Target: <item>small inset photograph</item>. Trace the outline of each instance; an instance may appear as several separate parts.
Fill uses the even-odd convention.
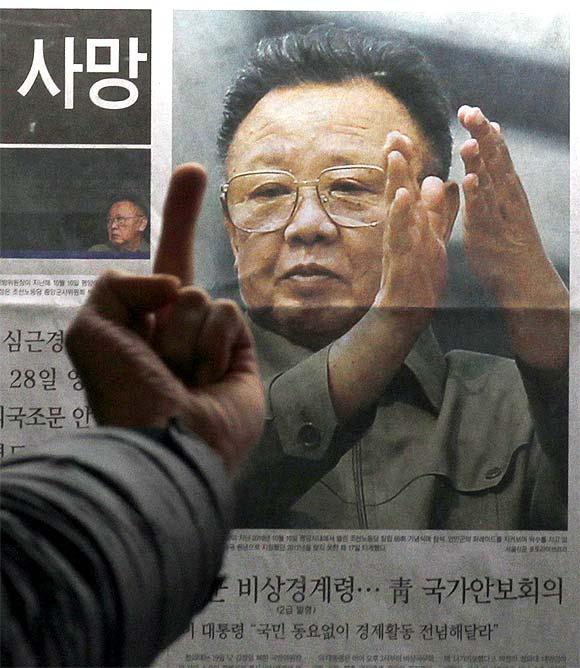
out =
[[[33,149],[5,149],[0,150],[0,256],[12,258],[58,258],[147,259],[150,255],[150,150],[104,149]]]

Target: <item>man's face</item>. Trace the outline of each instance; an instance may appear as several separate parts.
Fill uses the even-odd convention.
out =
[[[108,218],[108,235],[110,243],[120,249],[131,251],[138,251],[143,232],[147,225],[147,219],[140,208],[131,201],[119,201],[112,205],[109,211]]]
[[[228,224],[237,267],[241,293],[249,309],[262,318],[268,327],[295,342],[314,348],[322,346],[342,335],[369,309],[379,288],[383,265],[383,233],[387,204],[380,208],[381,222],[373,227],[346,228],[336,225],[324,211],[312,187],[300,190],[298,203],[291,219],[284,228],[268,233],[244,232]],[[370,82],[358,81],[341,84],[311,84],[274,90],[263,97],[239,126],[229,150],[227,162],[228,177],[247,171],[276,169],[290,171],[299,181],[317,179],[323,169],[339,165],[366,164],[386,167],[383,147],[388,133],[397,129],[411,138],[423,157],[411,166],[418,177],[428,157],[427,144],[417,125],[402,104],[386,91]]]

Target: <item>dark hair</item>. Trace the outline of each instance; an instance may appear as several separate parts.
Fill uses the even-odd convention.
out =
[[[115,193],[109,197],[107,205],[107,213],[113,205],[119,202],[126,201],[133,203],[136,207],[140,209],[145,217],[149,220],[149,208],[146,204],[144,198],[133,192],[125,191],[121,191]]]
[[[303,83],[339,83],[359,79],[368,79],[390,92],[404,105],[430,142],[434,164],[429,166],[431,172],[444,179],[448,177],[451,158],[451,136],[449,128],[450,108],[435,71],[420,51],[401,37],[384,38],[357,28],[339,28],[329,23],[291,32],[284,35],[265,38],[258,43],[246,66],[240,71],[225,97],[223,118],[218,139],[220,159],[225,160],[229,147],[240,124],[262,97],[275,88],[299,85]]]

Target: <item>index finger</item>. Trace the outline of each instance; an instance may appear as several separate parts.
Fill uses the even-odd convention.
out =
[[[194,234],[195,224],[200,210],[206,183],[206,174],[204,169],[201,165],[194,163],[188,163],[178,167],[172,175],[163,211],[163,222],[160,240],[153,267],[154,273],[170,274],[179,278],[184,285],[193,283],[194,275]]]

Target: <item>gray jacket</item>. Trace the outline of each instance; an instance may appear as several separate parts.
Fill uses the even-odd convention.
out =
[[[430,329],[423,333],[375,409],[354,425],[339,425],[335,418],[327,384],[327,348],[314,353],[288,342],[282,337],[253,325],[269,404],[269,415],[265,435],[238,485],[239,507],[238,525],[261,527],[297,527],[395,529],[566,529],[567,520],[568,379],[565,373],[535,370],[505,358],[456,350],[443,356]]]

